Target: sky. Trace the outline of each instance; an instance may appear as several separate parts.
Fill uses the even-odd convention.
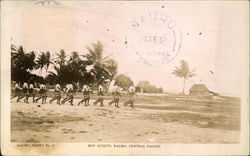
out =
[[[182,91],[183,79],[174,76],[172,73],[176,66],[180,66],[180,60],[188,61],[190,69],[195,69],[196,76],[189,79],[186,83],[186,93],[193,84],[200,83],[204,84],[212,91],[229,95],[238,95],[246,83],[242,79],[248,75],[248,21],[247,2],[183,2],[100,2],[62,1],[60,6],[53,5],[39,6],[31,2],[23,2],[9,3],[8,16],[11,33],[11,43],[18,45],[22,45],[26,51],[48,51],[54,53],[64,49],[68,54],[73,51],[78,51],[80,55],[87,52],[86,46],[99,41],[104,45],[104,56],[110,55],[110,57],[118,61],[118,73],[129,75],[136,84],[141,80],[147,80],[152,84],[162,88],[167,92],[175,92],[177,93]],[[148,12],[158,13],[162,15],[170,17],[175,23],[178,28],[177,41],[181,42],[181,46],[175,58],[171,61],[159,67],[151,67],[137,61],[135,50],[138,49],[142,52],[148,52],[152,46],[157,50],[168,49],[172,47],[174,37],[162,23],[158,22],[148,21],[148,23],[134,31],[130,30],[132,21]],[[167,37],[165,44],[140,43],[137,36],[152,35],[164,35]],[[129,46],[125,43],[128,38]]]

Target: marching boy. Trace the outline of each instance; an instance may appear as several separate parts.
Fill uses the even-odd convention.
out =
[[[43,83],[42,85],[41,83],[39,91],[40,96],[35,100],[35,104],[36,102],[37,104],[38,100],[42,99],[42,104],[46,103],[47,96],[46,93],[47,92],[46,87]]]
[[[26,97],[26,102],[28,103],[29,96],[30,98],[31,96],[34,103],[35,101],[35,94],[34,85],[32,83],[29,85],[28,92],[28,93]]]
[[[26,98],[28,93],[28,84],[25,82],[24,82],[22,91],[20,95],[18,97],[17,102],[19,102],[22,98]],[[26,99],[23,101],[26,102]]]
[[[100,107],[104,106],[103,103],[104,99],[103,95],[104,97],[104,90],[102,86],[103,85],[99,85],[98,90],[98,94],[99,98],[92,104],[96,105],[98,105],[96,104],[100,102]]]
[[[57,85],[56,83],[54,91],[55,92],[55,96],[49,101],[50,103],[50,104],[55,100],[57,100],[57,104],[61,105],[60,104],[61,96],[61,87],[58,83]]]
[[[84,99],[81,100],[78,104],[78,106],[84,102],[86,107],[87,106],[89,105],[90,95],[90,90],[88,85],[83,85],[83,89],[82,92],[83,90]]]
[[[129,100],[124,103],[125,108],[127,105],[130,105],[130,107],[134,108],[134,102],[135,90],[134,86],[130,86],[132,87],[129,87],[128,96],[129,94]]]
[[[14,95],[10,98],[12,99],[16,97],[19,97],[21,93],[21,89],[19,83],[16,83],[15,86]]]
[[[114,92],[112,92],[113,96],[113,100],[109,102],[110,107],[113,103],[115,103],[115,107],[120,108],[119,105],[119,101],[120,95],[121,97],[120,91],[118,86],[116,86]]]
[[[66,87],[66,98],[63,99],[62,104],[63,104],[68,101],[69,101],[72,106],[73,106],[73,102],[74,94],[73,85],[71,84],[67,84]]]

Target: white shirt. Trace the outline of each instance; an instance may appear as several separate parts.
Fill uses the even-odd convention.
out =
[[[67,84],[66,87],[66,94],[69,90],[73,90],[73,85],[71,84]]]
[[[34,87],[33,84],[30,84],[29,87],[31,89],[35,88]]]
[[[56,90],[60,90],[61,88],[59,84],[56,84],[55,88]]]
[[[19,84],[15,84],[15,88],[19,88]]]
[[[23,88],[28,88],[28,84],[26,83],[24,83],[23,86]]]
[[[102,85],[99,85],[99,90],[103,91],[103,89]]]

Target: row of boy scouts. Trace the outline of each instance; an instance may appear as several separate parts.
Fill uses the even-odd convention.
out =
[[[16,83],[15,85],[14,94],[10,99],[17,98],[17,102],[24,98],[24,102],[27,103],[29,102],[29,98],[31,97],[33,101],[33,103],[37,103],[40,100],[42,100],[42,104],[46,103],[47,99],[47,92],[46,85],[42,84],[41,83],[38,90],[35,89],[33,84],[32,83],[28,85],[27,83],[23,83],[22,87],[21,88],[20,84]],[[60,105],[65,103],[68,102],[73,106],[74,95],[75,93],[74,88],[72,84],[68,84],[62,89],[60,85],[56,84],[54,88],[54,97],[48,102],[51,103],[56,100],[56,103]],[[83,97],[78,103],[78,107],[84,103],[84,106],[89,106],[90,97],[91,93],[90,87],[87,85],[83,85],[82,91]],[[119,108],[119,101],[121,94],[120,89],[118,86],[114,86],[114,88],[112,92],[113,98],[113,100],[108,103],[111,106],[114,102],[115,106],[115,107]],[[129,98],[124,104],[125,107],[129,105],[130,107],[134,108],[134,102],[135,90],[134,86],[130,86],[128,90],[128,94]],[[101,107],[104,106],[104,89],[102,85],[99,85],[98,90],[98,99],[92,104],[96,106],[99,102]],[[38,91],[38,94],[35,93]]]

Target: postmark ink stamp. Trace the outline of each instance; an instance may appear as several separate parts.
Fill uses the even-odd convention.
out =
[[[44,6],[45,5],[49,5],[53,4],[58,6],[62,4],[55,0],[42,0],[37,2],[33,5],[40,5]]]
[[[165,65],[171,62],[178,54],[181,48],[182,40],[181,32],[176,22],[170,17],[158,12],[149,12],[137,17],[132,20],[128,29],[125,39],[125,43],[126,47],[131,54],[136,59],[137,63],[141,63],[147,66],[152,67],[160,67]]]

